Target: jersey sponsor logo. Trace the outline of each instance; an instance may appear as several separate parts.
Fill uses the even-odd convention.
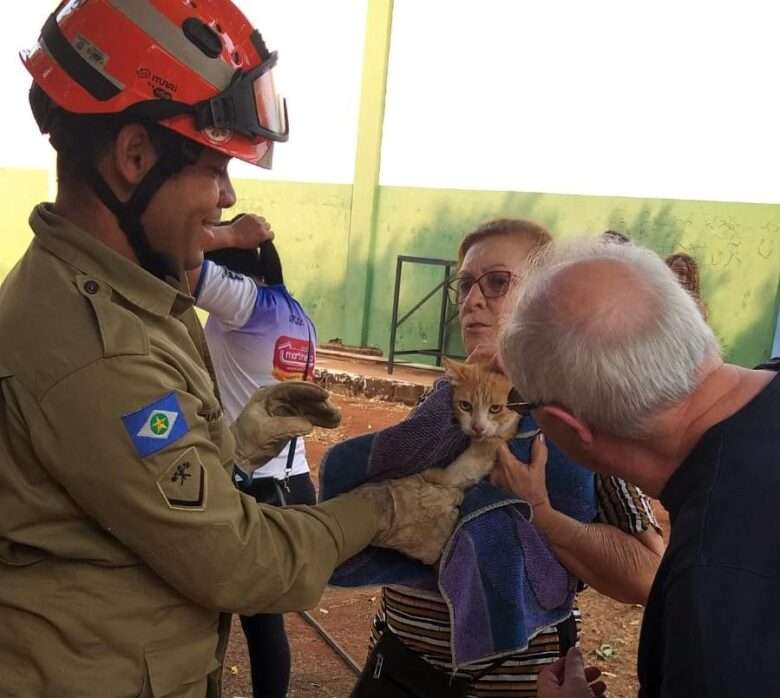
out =
[[[221,273],[223,277],[229,279],[233,280],[240,281],[247,277],[242,274],[238,273],[231,270],[226,267],[221,267]]]
[[[313,357],[310,358],[311,347],[308,339],[303,339],[286,336],[280,336],[275,343],[273,358],[273,377],[279,380],[304,379],[307,367],[313,367]]]
[[[146,457],[161,450],[176,441],[189,431],[188,424],[179,404],[176,394],[172,391],[153,403],[122,417],[123,424],[139,456]]]

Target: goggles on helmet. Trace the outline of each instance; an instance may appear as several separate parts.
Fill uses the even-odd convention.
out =
[[[261,138],[277,142],[284,142],[288,140],[289,133],[286,100],[277,95],[271,70],[276,64],[278,59],[277,53],[273,51],[263,63],[248,71],[237,71],[228,87],[217,96],[192,106],[197,130],[216,129],[236,132],[251,138]]]
[[[289,133],[286,103],[275,92],[273,71],[278,55],[267,50],[262,38],[231,0],[205,0],[199,3],[150,0],[63,0],[45,23],[36,47],[20,55],[35,81],[59,108],[77,114],[119,114],[156,122],[204,146],[263,167],[269,167],[274,143],[287,141]]]

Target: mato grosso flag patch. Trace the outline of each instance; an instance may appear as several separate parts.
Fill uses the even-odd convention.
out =
[[[146,457],[165,448],[187,433],[189,429],[186,419],[182,411],[175,393],[171,392],[149,405],[122,417],[123,424],[130,437],[137,452],[140,457]]]

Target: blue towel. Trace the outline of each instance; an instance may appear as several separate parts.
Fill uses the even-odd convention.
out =
[[[571,612],[577,582],[559,562],[542,535],[530,522],[530,506],[513,495],[484,481],[466,491],[457,526],[436,567],[425,565],[392,550],[370,547],[339,566],[330,581],[332,585],[349,587],[386,584],[398,584],[440,592],[450,610],[452,663],[454,667],[495,659],[527,649],[529,639],[542,629],[566,619]],[[444,379],[406,421],[377,433],[356,437],[330,448],[320,465],[320,499],[327,500],[362,484],[407,476],[431,467],[445,467],[464,451],[469,442],[452,415],[452,387]],[[547,484],[552,506],[579,521],[592,521],[597,513],[594,475],[568,459],[548,439]],[[520,423],[519,436],[510,442],[510,448],[517,458],[528,462],[536,424],[530,416]]]

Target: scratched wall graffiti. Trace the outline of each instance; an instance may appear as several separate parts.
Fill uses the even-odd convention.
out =
[[[734,215],[722,217],[714,215],[663,216],[658,219],[643,219],[632,222],[624,215],[612,216],[611,222],[620,230],[630,231],[632,237],[646,244],[651,244],[658,253],[664,256],[677,252],[684,252],[696,258],[700,265],[726,268],[741,264],[755,254],[766,261],[772,258],[776,249],[780,249],[780,216],[766,220],[755,226],[747,226]],[[590,221],[590,228],[598,228]]]

